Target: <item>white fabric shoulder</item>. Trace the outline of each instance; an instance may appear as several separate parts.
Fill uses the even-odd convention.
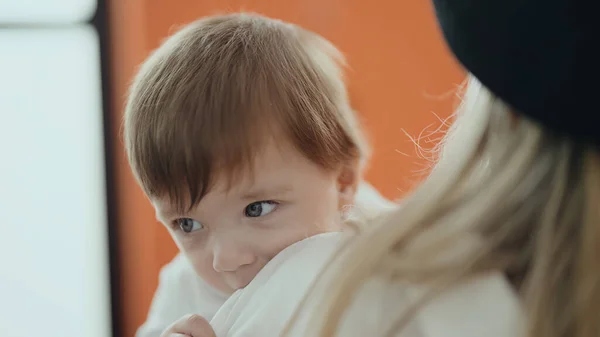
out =
[[[210,319],[227,299],[226,295],[220,293],[204,282],[195,272],[188,260],[182,254],[178,254],[173,260],[162,268],[159,277],[159,284],[154,296],[146,322],[137,330],[136,337],[158,337],[164,329],[186,314],[195,313]]]
[[[494,273],[479,277],[443,292],[420,308],[404,329],[392,336],[403,337],[509,337],[522,336],[524,319],[518,298],[501,274]],[[386,336],[392,326],[413,305],[417,304],[430,290],[424,287],[408,286],[372,279],[362,288],[343,320],[339,336],[350,337],[357,336]]]
[[[522,336],[525,320],[518,296],[502,274],[498,273],[492,273],[474,279],[451,289],[442,294],[419,311],[416,319],[420,330],[428,337],[446,337],[450,336],[465,337],[509,337]],[[412,287],[406,292],[413,303],[427,291],[421,288]]]
[[[336,336],[343,337],[385,336],[406,337],[512,337],[521,336],[523,317],[518,298],[500,274],[492,274],[477,278],[443,292],[420,308],[403,329],[395,333],[389,334],[397,321],[430,290],[423,287],[407,286],[375,278],[368,280],[357,293],[343,318]],[[255,287],[234,294],[232,301],[225,304],[223,311],[219,311],[212,323],[219,337],[238,337],[279,336],[300,304],[315,277],[306,276],[305,272],[314,273],[317,269],[306,268],[306,262],[316,258],[309,253],[314,249],[319,250],[314,241],[297,247],[300,251],[289,251],[298,259],[293,259],[292,254],[278,263],[285,262],[268,271]],[[305,304],[291,331],[286,337],[303,337],[316,335],[312,324],[314,309],[320,306],[318,294]],[[323,293],[324,288],[319,287],[316,294]],[[295,263],[300,264],[299,268],[292,268]]]

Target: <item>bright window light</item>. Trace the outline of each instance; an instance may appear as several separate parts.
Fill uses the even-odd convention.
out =
[[[43,24],[47,23],[56,24],[66,24],[82,22],[86,22],[92,18],[96,10],[97,4],[97,0],[0,0],[0,23],[5,24]]]
[[[47,29],[0,29],[0,336],[25,337],[36,335],[47,337],[109,337],[111,333],[107,231],[101,90],[98,37],[93,27],[81,26],[76,28]]]

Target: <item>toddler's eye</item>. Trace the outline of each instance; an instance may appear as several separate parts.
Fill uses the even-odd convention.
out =
[[[244,210],[245,216],[250,217],[259,217],[264,216],[270,213],[277,207],[278,203],[274,201],[258,201],[260,202],[255,202],[248,205]]]
[[[185,233],[191,233],[191,232],[203,229],[204,227],[202,224],[195,220],[188,218],[181,218],[176,220],[175,219],[175,224]]]

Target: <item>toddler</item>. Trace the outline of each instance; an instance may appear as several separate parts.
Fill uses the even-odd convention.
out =
[[[367,148],[348,98],[342,74],[343,57],[331,43],[318,35],[291,24],[253,14],[239,13],[203,18],[188,25],[165,41],[143,64],[132,85],[125,113],[124,133],[129,161],[136,178],[155,208],[157,217],[167,229],[182,253],[162,270],[159,283],[147,321],[138,331],[137,337],[157,337],[165,328],[185,314],[198,314],[209,320],[233,292],[246,286],[269,260],[285,248],[303,239],[323,233],[341,231],[351,205],[367,217],[394,206],[365,183],[361,183],[361,171],[367,158]]]

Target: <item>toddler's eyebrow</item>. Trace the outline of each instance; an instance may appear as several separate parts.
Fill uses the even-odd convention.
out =
[[[267,188],[252,189],[244,193],[241,197],[245,200],[266,200],[283,194],[291,191],[293,186],[287,185],[281,185]]]

